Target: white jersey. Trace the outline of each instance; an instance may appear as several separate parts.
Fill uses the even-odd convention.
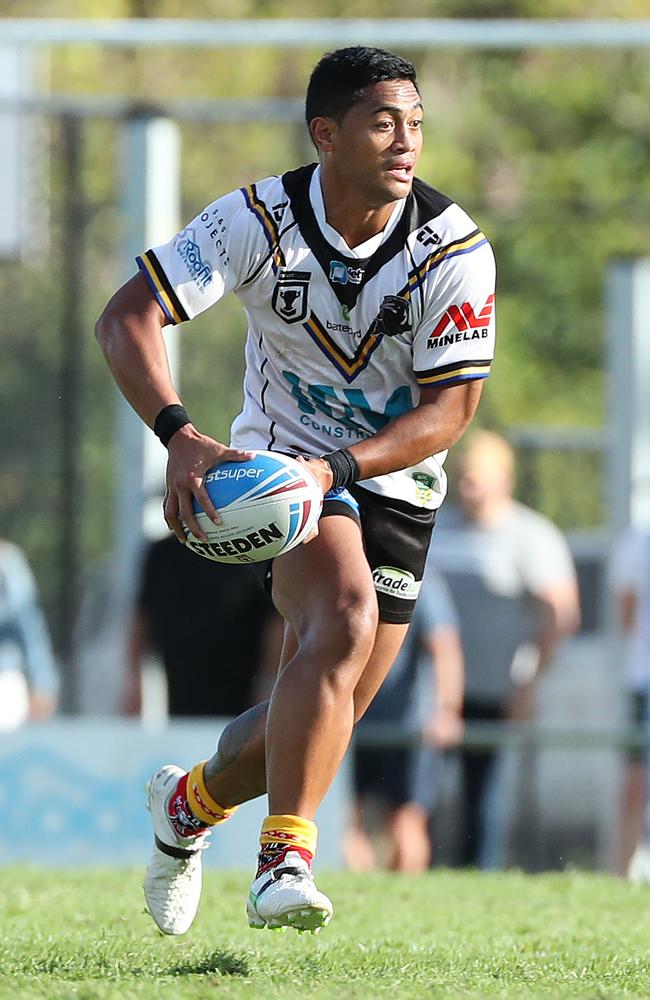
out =
[[[391,419],[413,409],[419,401],[420,386],[443,386],[488,376],[494,348],[494,257],[485,236],[460,207],[416,178],[409,197],[397,203],[384,232],[352,250],[326,221],[318,166],[311,165],[243,187],[214,201],[169,243],[149,250],[137,259],[170,323],[190,320],[233,290],[242,302],[248,318],[243,410],[232,423],[233,446],[316,456],[351,445],[376,433]],[[446,493],[445,451],[411,468],[361,482],[367,489],[423,507],[438,508]]]

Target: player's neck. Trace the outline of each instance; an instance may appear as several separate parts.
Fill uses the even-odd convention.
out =
[[[383,231],[390,219],[396,203],[395,201],[379,206],[371,206],[360,199],[359,194],[350,190],[323,171],[321,181],[326,218],[329,225],[337,231],[351,250]]]

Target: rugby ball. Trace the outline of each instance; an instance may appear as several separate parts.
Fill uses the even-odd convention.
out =
[[[257,451],[252,459],[242,462],[227,462],[213,467],[204,475],[204,485],[223,522],[216,526],[194,499],[194,507],[197,519],[207,538],[205,542],[196,538],[184,524],[187,547],[199,555],[223,563],[253,563],[275,558],[301,543],[315,527],[322,509],[323,496],[319,483],[307,468],[291,457],[277,452]]]

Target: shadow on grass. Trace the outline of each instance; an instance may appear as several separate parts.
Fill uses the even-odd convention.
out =
[[[230,952],[217,951],[194,961],[188,961],[172,966],[168,969],[168,974],[178,976],[196,974],[218,973],[224,976],[239,976],[246,977],[250,974],[247,961]]]

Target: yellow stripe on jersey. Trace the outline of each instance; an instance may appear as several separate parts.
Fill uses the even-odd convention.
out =
[[[466,379],[486,377],[490,374],[490,365],[469,365],[465,364],[465,366],[450,370],[446,370],[437,374],[433,374],[417,377],[417,382],[422,385],[433,384],[444,381],[450,381],[458,379]]]
[[[449,244],[427,257],[423,263],[410,274],[408,284],[401,294],[409,299],[413,291],[422,283],[428,272],[448,258],[465,254],[475,249],[480,245],[487,242],[484,232],[478,231],[470,236],[455,243]]]
[[[253,213],[261,224],[273,253],[273,258],[277,267],[284,267],[286,262],[282,251],[279,245],[279,233],[277,227],[264,202],[258,198],[255,184],[247,185],[243,190],[249,208]]]
[[[148,251],[138,257],[138,261],[145,270],[150,281],[163,303],[171,319],[177,324],[184,321],[173,302],[172,299],[160,280],[153,264],[149,256],[150,251]]]
[[[304,325],[308,331],[317,342],[326,355],[343,374],[351,378],[366,366],[369,356],[378,344],[380,338],[375,335],[367,336],[357,353],[352,359],[348,358],[327,334],[318,321],[313,313]]]

